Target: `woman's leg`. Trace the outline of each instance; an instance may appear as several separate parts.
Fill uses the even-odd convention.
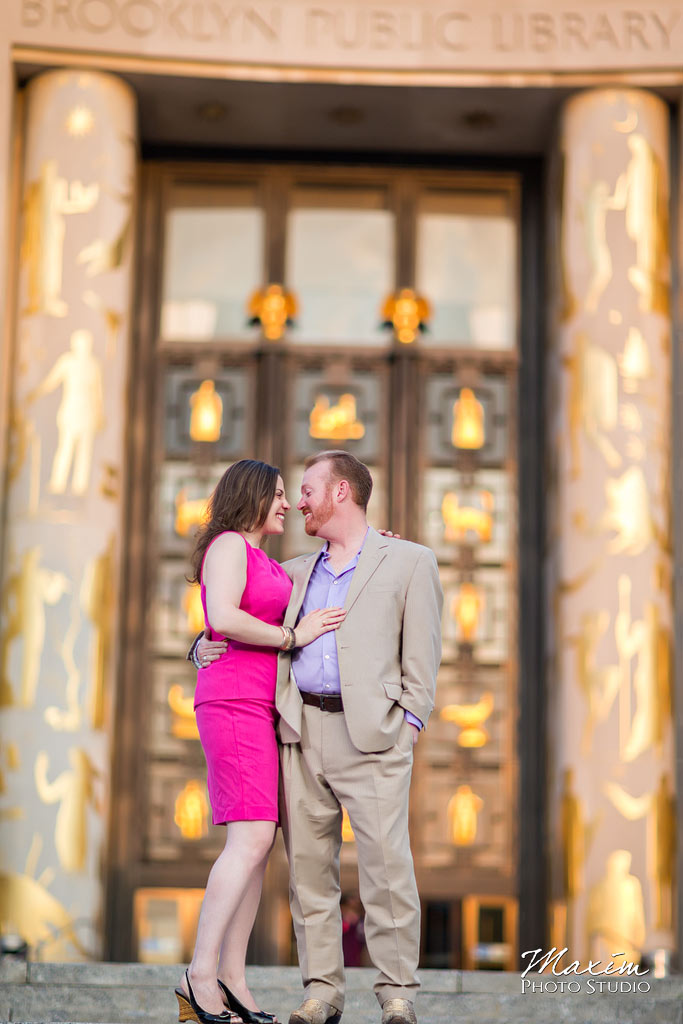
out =
[[[218,976],[244,1005],[249,1009],[255,1010],[259,1009],[247,986],[245,974],[245,968],[247,947],[260,901],[263,880],[270,849],[259,866],[254,871],[249,885],[237,910],[230,920],[221,948],[218,965]]]
[[[216,981],[217,964],[225,934],[247,893],[252,888],[255,879],[262,879],[266,860],[274,839],[275,823],[268,821],[241,821],[228,823],[225,847],[213,866],[209,875],[201,910],[194,953],[189,969],[189,975],[195,997],[201,1007],[211,1013],[219,1013],[225,1008]]]

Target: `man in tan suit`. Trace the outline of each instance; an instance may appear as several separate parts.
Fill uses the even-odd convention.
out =
[[[290,867],[290,900],[305,991],[304,1003],[290,1015],[289,1024],[338,1024],[345,1003],[339,870],[342,806],[347,809],[357,845],[360,893],[365,912],[365,936],[369,955],[378,972],[374,987],[382,1009],[382,1024],[416,1024],[413,1000],[420,984],[416,975],[419,953],[420,907],[408,835],[408,804],[414,745],[432,710],[441,649],[441,614],[443,599],[435,556],[427,547],[381,535],[367,525],[366,511],[373,482],[367,467],[347,452],[327,451],[307,459],[298,508],[306,518],[306,532],[327,542],[319,551],[283,563],[294,585],[283,625],[295,629],[298,619],[314,608],[343,606],[347,613],[342,625],[303,648],[280,653],[276,697],[281,745],[281,818]],[[203,640],[198,652],[212,660],[211,645]]]
[[[436,676],[440,658],[442,593],[434,554],[426,547],[381,535],[367,526],[366,509],[373,481],[367,468],[347,452],[324,452],[307,460],[298,508],[306,517],[306,532],[328,542],[321,551],[285,562],[294,584],[284,624],[295,628],[300,615],[315,607],[343,605],[347,613],[342,626],[289,656],[280,655],[276,700],[280,721],[283,827],[290,865],[290,897],[306,999],[290,1018],[290,1024],[332,1024],[339,1020],[345,999],[339,873],[342,806],[347,809],[357,845],[360,892],[366,915],[365,932],[369,955],[378,972],[374,990],[383,1009],[382,1024],[407,1024],[416,1020],[412,1002],[420,984],[416,976],[419,951],[420,908],[408,836],[408,807],[414,743],[433,708]]]

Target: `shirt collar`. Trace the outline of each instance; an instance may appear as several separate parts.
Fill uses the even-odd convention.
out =
[[[356,563],[361,553],[368,535],[370,527],[368,526],[361,542],[360,546],[353,559],[340,571],[344,572],[352,565]],[[329,541],[326,541],[324,545],[319,552],[317,561],[322,564],[329,562]]]

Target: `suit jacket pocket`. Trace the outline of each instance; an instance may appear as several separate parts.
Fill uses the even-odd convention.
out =
[[[387,697],[390,699],[399,702],[403,694],[403,686],[399,683],[393,683],[385,682],[383,685]]]

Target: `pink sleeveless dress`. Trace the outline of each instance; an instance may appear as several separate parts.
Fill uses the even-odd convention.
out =
[[[207,781],[214,825],[244,820],[269,820],[278,822],[278,754],[276,732],[275,693],[278,649],[252,645],[229,640],[227,651],[207,668],[198,670],[195,697],[196,720],[207,764]],[[272,625],[281,625],[291,592],[292,582],[279,564],[244,539],[247,556],[246,585],[240,601],[240,609]],[[201,593],[205,622],[212,639],[226,639],[212,628],[208,618],[205,587],[202,579]]]

